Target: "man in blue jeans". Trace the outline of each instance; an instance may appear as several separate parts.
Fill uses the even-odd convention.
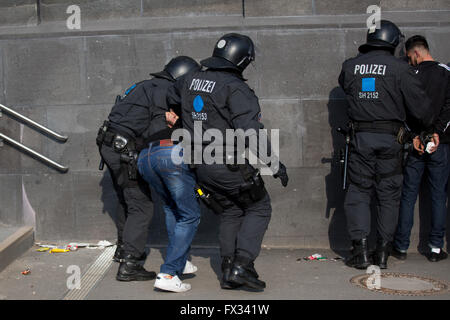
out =
[[[447,253],[443,250],[447,211],[446,206],[448,180],[450,172],[450,86],[450,68],[433,60],[430,54],[427,40],[422,36],[412,36],[405,44],[410,64],[416,68],[416,73],[424,85],[428,95],[432,100],[434,123],[432,128],[419,128],[412,122],[412,129],[416,132],[432,132],[434,147],[427,151],[418,136],[414,140],[415,151],[410,154],[404,172],[404,178],[398,225],[395,237],[392,255],[402,260],[406,259],[406,253],[410,243],[410,235],[413,224],[414,208],[423,175],[426,168],[427,172],[428,193],[432,200],[431,221],[431,229],[428,242],[430,248],[426,255],[429,261],[436,262],[447,258]]]
[[[180,281],[179,276],[185,273],[191,273],[196,271],[196,267],[187,260],[191,243],[196,233],[200,218],[200,208],[195,193],[195,187],[196,181],[195,176],[186,164],[174,164],[171,158],[173,152],[181,153],[182,149],[179,145],[175,145],[169,138],[150,143],[149,147],[141,151],[138,162],[139,171],[144,179],[150,184],[152,192],[157,192],[162,199],[169,241],[167,248],[166,257],[155,282],[155,287],[164,290],[176,292],[184,292],[190,290],[191,285]]]
[[[152,193],[157,193],[162,200],[169,240],[165,260],[156,279],[154,286],[163,290],[175,292],[184,292],[191,289],[190,284],[184,283],[179,279],[180,274],[193,273],[198,269],[192,263],[187,260],[191,243],[196,233],[200,218],[200,209],[195,192],[196,179],[194,174],[185,163],[177,164],[172,161],[172,154],[182,157],[182,148],[171,140],[172,132],[181,126],[178,116],[172,112],[165,112],[165,118],[168,124],[167,128],[154,133],[147,138],[148,148],[143,149],[140,153],[137,166],[140,173],[144,180],[148,182]],[[182,57],[176,60],[172,71],[159,75],[172,82],[186,74],[200,69],[200,65],[191,58],[187,57]],[[163,101],[159,107],[163,107]]]

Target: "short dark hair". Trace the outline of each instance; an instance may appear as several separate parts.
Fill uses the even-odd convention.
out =
[[[414,48],[419,46],[423,47],[427,50],[429,51],[429,48],[428,43],[425,37],[420,35],[416,35],[411,37],[406,41],[405,46],[406,51],[408,51]]]

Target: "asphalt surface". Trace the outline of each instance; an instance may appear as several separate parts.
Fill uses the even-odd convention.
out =
[[[262,280],[266,281],[268,287],[262,292],[256,292],[243,288],[236,290],[222,290],[219,285],[220,271],[220,257],[218,248],[193,248],[191,252],[191,260],[199,268],[195,275],[186,275],[182,280],[192,285],[192,290],[185,293],[174,293],[161,291],[153,287],[154,281],[136,282],[121,282],[114,280],[119,265],[115,262],[98,274],[99,280],[87,294],[85,299],[90,300],[319,300],[397,300],[407,299],[430,300],[450,300],[450,291],[428,296],[405,296],[381,293],[359,287],[350,282],[353,277],[365,274],[365,270],[358,270],[347,267],[342,260],[332,260],[339,256],[330,250],[316,249],[263,249],[254,265]],[[0,273],[0,300],[61,300],[70,292],[67,285],[70,275],[70,266],[78,266],[82,277],[104,250],[83,248],[73,252],[57,253],[37,252],[34,246]],[[389,268],[383,272],[407,273],[440,281],[447,285],[450,283],[450,259],[431,264],[424,256],[417,253],[411,253],[406,261],[401,261],[391,257],[389,261]],[[165,251],[161,248],[152,248],[145,264],[146,269],[158,272],[163,260],[162,256]],[[306,261],[302,258],[309,256],[317,252],[328,259],[319,261]],[[31,272],[25,276],[21,273],[28,268]]]

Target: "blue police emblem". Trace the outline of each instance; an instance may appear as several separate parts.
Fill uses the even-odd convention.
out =
[[[200,95],[197,95],[194,100],[193,103],[194,110],[197,112],[201,112],[204,106],[204,102]]]
[[[365,92],[372,92],[376,91],[375,86],[375,78],[363,78],[362,81],[362,91]]]

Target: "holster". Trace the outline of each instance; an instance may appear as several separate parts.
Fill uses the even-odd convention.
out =
[[[96,143],[98,147],[102,147],[100,146],[104,143],[110,146],[111,146],[114,135],[112,132],[108,131],[109,127],[109,123],[108,121],[104,121],[103,125],[99,128],[98,133],[96,139]]]
[[[264,182],[260,174],[259,170],[253,168],[246,164],[239,164],[238,167],[243,177],[245,182],[239,188],[239,194],[237,195],[235,200],[240,204],[244,206],[250,205],[264,198],[267,192],[264,185]]]
[[[119,132],[118,130],[110,128],[108,121],[104,121],[103,125],[99,129],[96,142],[100,149],[102,144],[104,144],[112,148],[116,152],[120,154],[121,167],[125,175],[128,179],[127,185],[130,185],[130,180],[132,185],[134,185],[138,178],[137,158],[139,154],[136,148],[136,139],[124,132]],[[103,169],[103,158],[98,169]]]
[[[133,181],[137,181],[138,177],[138,172],[137,163],[138,153],[135,151],[128,151],[128,152],[120,154],[120,162],[126,164],[126,169],[128,177],[129,180]]]
[[[215,214],[222,214],[225,208],[215,196],[212,192],[203,185],[202,185],[197,184],[195,188],[197,197],[201,199],[208,208],[212,210]]]
[[[397,142],[402,145],[412,142],[413,138],[413,134],[410,129],[405,126],[402,126],[399,130],[397,136]]]

